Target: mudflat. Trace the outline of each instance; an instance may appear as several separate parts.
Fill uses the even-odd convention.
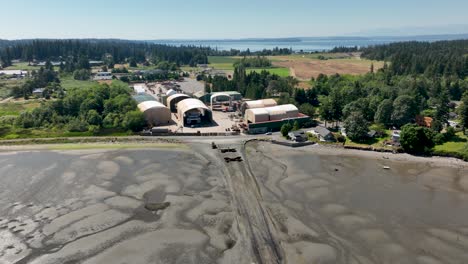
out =
[[[464,162],[445,163],[440,160],[417,158],[396,160],[377,153],[347,152],[335,156],[331,150],[322,150],[311,147],[300,149],[293,149],[265,143],[253,143],[248,145],[246,151],[251,170],[258,181],[262,196],[278,231],[277,236],[284,250],[284,257],[288,263],[468,263],[468,167]]]
[[[7,152],[0,154],[0,263],[214,263],[226,256],[222,253],[235,245],[230,236],[230,232],[233,221],[228,193],[224,189],[223,177],[216,165],[202,156],[186,149],[162,149],[156,150],[141,149],[137,150],[87,150]]]
[[[220,140],[219,148],[231,148],[235,151],[224,153],[207,143],[191,143],[171,148],[77,149],[37,150],[0,153],[0,263],[325,263],[468,263],[468,167],[466,163],[441,160],[410,158],[403,156],[385,157],[381,154],[346,152],[310,147],[293,149],[262,142],[228,142]]]

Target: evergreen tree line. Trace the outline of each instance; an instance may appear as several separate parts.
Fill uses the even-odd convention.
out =
[[[211,56],[269,56],[288,55],[293,54],[293,52],[292,48],[282,48],[276,47],[270,50],[268,49],[264,49],[260,51],[250,51],[250,49],[245,50],[243,51],[236,49],[224,50],[210,49],[209,54]]]
[[[101,60],[106,61],[110,59],[114,63],[124,63],[133,60],[139,63],[143,63],[147,60],[173,62],[179,65],[194,65],[208,62],[207,56],[211,48],[206,48],[187,46],[183,46],[179,47],[141,42],[117,40],[31,40],[33,41],[10,42],[11,45],[5,46],[0,49],[0,58],[5,66],[11,65],[11,60],[18,59],[25,61],[32,61],[36,60],[40,61],[53,60],[58,61],[77,60],[83,56],[91,60]]]
[[[398,75],[419,74],[424,74],[429,77],[451,76],[455,76],[461,79],[468,77],[468,44],[468,40],[455,40],[453,41],[423,42],[411,41],[413,42],[402,42],[368,47],[362,49],[362,57],[373,60],[388,61],[391,63],[388,67],[392,74]]]
[[[245,57],[239,60],[234,63],[234,67],[236,67],[242,64],[244,67],[249,68],[260,68],[271,67],[272,65],[271,61],[267,58],[264,56],[257,56],[255,57]]]

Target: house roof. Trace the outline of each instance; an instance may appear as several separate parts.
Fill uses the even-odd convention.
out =
[[[416,123],[420,126],[428,127],[430,128],[432,126],[433,118],[430,117],[416,116]]]
[[[33,93],[41,93],[46,89],[44,88],[35,88],[34,90],[33,88]]]
[[[293,131],[289,132],[289,134],[295,136],[293,137],[305,136],[306,136],[306,135],[304,131],[300,131],[300,130],[298,131]]]
[[[134,95],[133,97],[136,102],[141,103],[147,101],[156,101],[156,99],[152,96],[148,94],[144,93],[140,93],[142,94]]]
[[[312,128],[312,131],[314,131],[319,134],[323,137],[325,137],[331,134],[331,133],[327,128],[320,126],[316,126],[318,127]]]
[[[247,108],[251,109],[254,108],[259,108],[275,106],[277,105],[277,102],[273,99],[264,99],[262,100],[249,101],[245,102]]]

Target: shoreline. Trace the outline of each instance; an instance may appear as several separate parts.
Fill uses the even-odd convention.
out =
[[[174,147],[184,148],[184,144],[189,144],[193,141],[195,142],[198,140],[188,140],[183,137],[178,137],[177,139],[164,137],[151,137],[129,136],[127,137],[98,137],[52,138],[26,139],[4,141],[0,141],[0,152],[18,151],[51,150],[98,149],[133,149],[157,147],[168,148],[176,148]],[[382,152],[370,150],[351,149],[329,145],[314,144],[312,145],[295,148],[296,150],[310,152],[316,152],[321,155],[331,155],[356,156],[381,160],[386,160],[404,162],[424,162],[444,166],[459,166],[463,167],[468,166],[468,162],[455,157],[433,156],[416,156],[405,153]],[[252,142],[267,142],[273,145],[287,149],[290,147],[273,144],[271,141],[259,138],[252,138],[250,139],[237,139],[245,144]],[[216,137],[213,141],[220,139]]]
[[[387,160],[397,162],[423,162],[440,166],[448,166],[467,167],[468,163],[461,159],[456,158],[452,157],[434,156],[416,156],[406,153],[400,153],[382,152],[366,150],[351,149],[315,144],[316,145],[307,146],[300,148],[296,149],[300,151],[303,150],[309,152],[313,152],[318,151],[320,155],[329,155],[352,156],[357,156],[371,159],[382,160]]]

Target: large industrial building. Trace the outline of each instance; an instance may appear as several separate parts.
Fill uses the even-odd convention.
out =
[[[269,107],[257,108],[252,108],[246,109],[244,117],[245,123],[245,127],[248,132],[253,134],[258,133],[263,133],[280,130],[281,126],[286,123],[290,123],[292,124],[297,121],[300,125],[310,120],[308,116],[300,113],[297,107],[291,104],[283,105]]]
[[[146,101],[139,104],[138,103],[138,107],[140,110],[144,115],[147,122],[152,126],[169,124],[171,120],[171,114],[168,108],[163,105],[162,103],[155,101]]]
[[[136,102],[137,100],[139,110],[143,113],[146,120],[150,126],[163,125],[169,124],[171,120],[171,114],[170,110],[161,103],[156,101],[155,98],[150,95],[141,93],[133,97]]]
[[[185,126],[190,126],[195,125],[212,123],[212,112],[204,103],[197,99],[190,98],[180,101],[177,105],[177,111],[180,122]]]
[[[247,101],[242,104],[240,109],[243,114],[245,113],[247,109],[265,108],[268,107],[277,106],[277,102],[273,99],[261,99],[263,100]]]
[[[166,99],[166,104],[172,113],[177,113],[177,107],[178,103],[182,101],[190,98],[191,97],[185,94],[180,94],[180,93],[178,94],[174,94],[170,96]]]

